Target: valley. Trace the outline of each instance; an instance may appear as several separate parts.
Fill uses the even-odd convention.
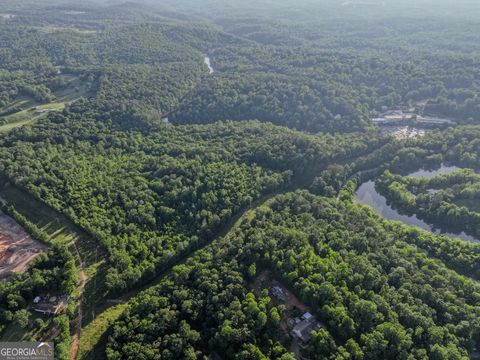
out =
[[[0,336],[1,341],[53,341],[57,360],[243,359],[398,360],[463,360],[479,358],[480,344],[480,40],[480,5],[463,0],[457,3],[425,1],[275,1],[102,1],[93,2],[6,0],[0,4]]]

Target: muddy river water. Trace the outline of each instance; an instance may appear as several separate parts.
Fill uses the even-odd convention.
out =
[[[473,242],[478,242],[480,240],[463,232],[458,233],[450,232],[446,229],[439,229],[430,224],[429,224],[413,215],[411,216],[400,213],[389,204],[388,203],[386,198],[375,190],[375,182],[370,180],[362,184],[361,185],[356,192],[356,202],[359,204],[366,205],[370,207],[378,214],[386,219],[400,221],[408,225],[418,227],[438,235],[441,234],[448,237],[457,238]],[[447,174],[459,169],[460,168],[442,165],[439,169],[431,171],[432,170],[419,170],[408,175],[414,177],[433,177],[439,174]]]

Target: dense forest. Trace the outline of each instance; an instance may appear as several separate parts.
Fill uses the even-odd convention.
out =
[[[107,288],[121,292],[142,280],[150,278],[181,255],[210,238],[239,210],[261,196],[288,185],[293,176],[301,176],[308,171],[307,166],[320,166],[324,163],[347,158],[381,144],[381,138],[367,139],[366,135],[338,136],[311,136],[249,121],[235,127],[232,123],[217,124],[206,128],[160,126],[124,131],[125,124],[118,124],[120,116],[111,119],[93,112],[90,102],[77,102],[61,114],[52,114],[48,120],[38,121],[35,126],[22,128],[3,140],[0,147],[3,170],[13,184],[27,190],[35,197],[68,216],[91,234],[109,250],[111,266],[107,276]]]
[[[311,195],[303,191],[279,196],[244,220],[229,236],[199,252],[184,264],[176,267],[161,283],[133,300],[113,331],[109,341],[107,355],[108,359],[195,358],[215,352],[228,359],[292,358],[287,352],[290,339],[279,337],[278,332],[281,317],[289,316],[284,306],[275,306],[268,292],[255,295],[249,286],[250,282],[263,269],[269,270],[289,287],[321,317],[323,326],[312,338],[304,352],[308,358],[339,359],[465,359],[479,338],[480,324],[478,301],[480,288],[474,280],[458,275],[440,260],[429,258],[418,239],[430,236],[422,232],[413,232],[405,227],[383,222],[365,208]],[[452,245],[463,246],[458,239]]]
[[[52,101],[65,84],[65,75],[80,79],[84,88],[79,95],[96,98],[100,106],[112,109],[122,108],[138,112],[140,120],[159,121],[163,116],[178,124],[211,123],[220,120],[240,120],[256,119],[311,132],[348,132],[372,129],[371,116],[388,108],[426,102],[424,113],[450,118],[463,123],[477,123],[480,106],[478,94],[480,86],[478,24],[470,22],[462,24],[446,18],[442,22],[431,20],[381,18],[369,27],[368,35],[363,29],[366,20],[356,19],[327,20],[319,26],[310,19],[299,25],[296,21],[218,16],[211,20],[195,18],[193,23],[187,23],[170,13],[130,3],[105,8],[103,13],[97,9],[87,7],[70,11],[62,6],[45,12],[41,25],[28,11],[22,10],[12,19],[0,20],[0,38],[5,45],[0,51],[0,111],[12,111],[11,104],[17,97],[32,97],[40,103]],[[215,72],[211,76],[202,60],[205,55],[209,56]]]
[[[194,0],[136,1],[4,0],[0,5],[0,193],[2,216],[10,216],[47,249],[33,260],[25,271],[0,280],[0,340],[54,341],[58,359],[383,359],[464,360],[480,356],[480,245],[387,220],[355,202],[357,189],[369,180],[392,208],[434,224],[443,225],[480,237],[480,21],[480,5],[467,0],[444,0],[300,1],[276,0],[246,1]],[[438,127],[435,122],[406,139],[393,137],[373,120],[391,110],[415,113],[414,128],[417,115],[452,120]],[[33,312],[34,297],[48,293],[69,295],[66,312],[50,317]],[[437,169],[443,165],[455,170],[432,177],[409,176],[413,171]],[[293,330],[314,318],[306,340]]]

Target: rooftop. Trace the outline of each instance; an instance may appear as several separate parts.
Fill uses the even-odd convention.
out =
[[[304,343],[308,342],[312,336],[312,332],[321,328],[321,324],[317,320],[315,316],[308,312],[306,312],[302,317],[303,320],[296,325],[292,331],[293,336],[299,339]]]
[[[68,305],[69,295],[54,296],[50,296],[48,295],[44,297],[36,296],[33,302],[34,304],[33,310],[37,312],[42,313],[48,315],[55,315],[60,313],[64,311]]]

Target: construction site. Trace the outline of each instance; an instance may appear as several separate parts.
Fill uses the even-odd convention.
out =
[[[29,264],[42,252],[46,251],[47,246],[34,239],[14,220],[3,213],[0,213],[0,279],[8,278],[15,273],[23,272],[27,269]]]
[[[428,127],[433,127],[453,125],[457,123],[450,119],[441,118],[436,116],[426,114],[425,109],[429,101],[430,100],[424,100],[414,104],[412,107],[404,106],[399,106],[393,109],[388,109],[387,107],[383,107],[382,112],[379,116],[372,119],[373,123],[380,126],[410,125],[414,125]]]

